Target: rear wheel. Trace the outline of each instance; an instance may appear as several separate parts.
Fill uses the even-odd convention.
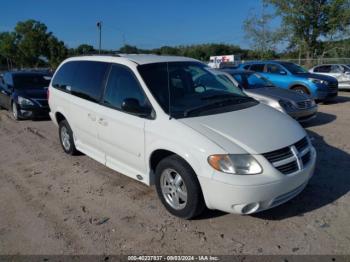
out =
[[[73,133],[70,127],[70,126],[66,120],[61,120],[63,121],[59,122],[59,136],[61,145],[63,149],[67,154],[72,155],[76,155],[78,152],[75,146],[74,142]]]
[[[175,155],[172,155],[160,161],[156,168],[156,187],[158,195],[166,209],[172,214],[178,217],[189,219],[199,215],[204,210],[205,206],[200,186],[195,173],[188,163],[181,158]]]
[[[302,94],[305,94],[310,95],[310,93],[306,87],[302,86],[296,86],[292,88],[292,90]]]

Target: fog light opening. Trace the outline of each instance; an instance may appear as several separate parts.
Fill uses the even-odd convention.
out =
[[[259,203],[252,203],[245,205],[242,209],[242,211],[241,209],[242,214],[249,214],[253,213],[257,211],[259,207]]]

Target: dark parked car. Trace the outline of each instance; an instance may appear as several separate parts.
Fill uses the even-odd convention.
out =
[[[0,75],[0,107],[8,109],[12,112],[13,118],[17,120],[24,119],[31,119],[35,118],[48,117],[49,109],[47,97],[47,90],[52,76],[38,72],[29,72],[19,71],[17,72],[6,72]]]

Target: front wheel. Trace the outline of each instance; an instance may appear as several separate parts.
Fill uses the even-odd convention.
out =
[[[162,203],[169,212],[174,215],[181,218],[190,219],[200,214],[204,210],[205,206],[200,186],[195,173],[188,163],[181,158],[175,155],[172,155],[162,160],[156,167],[156,187],[158,195]]]
[[[311,95],[310,94],[310,93],[306,87],[302,86],[296,86],[292,88],[292,90],[297,92],[301,94]]]
[[[59,136],[61,145],[63,149],[66,153],[70,155],[74,155],[78,153],[74,143],[73,133],[70,127],[70,126],[66,120],[62,120],[59,124]]]
[[[19,112],[17,104],[14,102],[12,104],[11,110],[13,119],[17,121],[20,120]]]

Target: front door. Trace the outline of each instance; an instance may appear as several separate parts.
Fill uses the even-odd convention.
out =
[[[142,107],[149,103],[136,77],[132,71],[124,66],[115,64],[111,68],[104,94],[102,104],[99,108],[97,123],[99,141],[102,147],[105,151],[106,159],[106,165],[111,168],[117,170],[130,177],[140,179],[139,175],[144,177],[142,182],[148,183],[149,179],[148,176],[144,176],[146,169],[144,153],[145,125],[145,121],[152,121],[124,111],[121,105],[125,99],[136,99]]]

